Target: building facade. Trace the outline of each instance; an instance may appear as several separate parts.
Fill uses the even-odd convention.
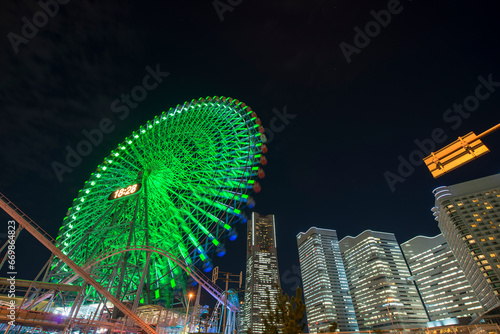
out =
[[[443,324],[466,324],[472,319],[485,312],[461,268],[442,234],[433,237],[417,236],[400,245],[402,249],[431,321]]]
[[[331,230],[312,227],[307,232],[298,234],[297,239],[303,290],[306,307],[309,331],[311,333],[328,330],[330,323],[336,321],[339,331],[359,331],[350,294],[344,267],[341,257],[336,230]]]
[[[247,332],[250,331],[254,334],[263,333],[264,329],[262,318],[268,313],[267,300],[269,295],[271,302],[271,307],[274,309],[276,305],[276,295],[279,291],[280,283],[276,244],[275,223],[275,219],[274,215],[263,216],[253,211],[251,220],[247,225],[247,253],[244,304],[243,331]]]
[[[500,174],[490,176],[450,186],[437,187],[433,192],[435,196],[435,205],[432,210],[439,227],[445,239],[450,247],[481,305],[488,312],[498,308],[500,304],[498,296],[500,292],[500,187]]]
[[[348,236],[338,242],[345,268],[358,325],[360,330],[421,328],[426,326],[428,318],[409,271],[398,243],[394,234],[367,230],[355,237]]]

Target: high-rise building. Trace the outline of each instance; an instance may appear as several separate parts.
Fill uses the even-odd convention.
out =
[[[342,239],[339,244],[358,324],[360,330],[415,328],[425,327],[428,319],[422,303],[414,284],[398,243],[394,234],[367,230],[355,237],[348,236]]]
[[[450,186],[437,187],[433,192],[435,196],[435,205],[432,209],[441,231],[473,289],[482,307],[488,311],[496,309],[500,306],[498,295],[500,291],[500,194],[500,174],[486,177]],[[494,311],[490,313],[498,313]]]
[[[263,333],[264,327],[262,317],[268,313],[267,299],[270,295],[271,304],[271,308],[275,309],[276,303],[276,294],[278,293],[280,284],[277,255],[275,227],[275,219],[274,215],[261,216],[260,214],[253,212],[251,220],[247,225],[247,253],[244,303],[244,331],[250,331],[254,334]]]
[[[324,229],[312,227],[306,232],[297,234],[297,240],[304,296],[309,329],[309,333],[317,333],[321,331],[328,331],[330,323],[336,321],[339,331],[359,331],[350,294],[344,267],[339,248],[337,234],[335,230]]]
[[[402,249],[431,321],[438,322],[442,325],[453,324],[465,324],[485,311],[479,302],[464,274],[443,236],[440,234],[433,237],[417,236],[400,245]]]

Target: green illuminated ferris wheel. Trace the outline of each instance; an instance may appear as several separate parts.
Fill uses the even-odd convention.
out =
[[[225,254],[224,239],[234,240],[237,235],[233,223],[246,221],[243,209],[255,205],[249,193],[261,191],[257,179],[265,176],[261,166],[267,164],[263,153],[267,152],[263,127],[256,115],[249,107],[236,99],[221,97],[208,97],[187,102],[159,115],[126,138],[97,168],[78,195],[64,220],[57,239],[58,247],[122,301],[149,303],[161,300],[169,306],[179,290],[185,289],[190,272],[198,267],[209,272],[212,267],[211,257]],[[61,261],[54,259],[49,276],[52,281],[78,284],[80,279]],[[150,251],[145,251],[146,247],[160,250],[169,257]],[[88,300],[97,300],[96,296],[89,292]]]

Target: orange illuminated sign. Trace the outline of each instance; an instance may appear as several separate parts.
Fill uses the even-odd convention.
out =
[[[434,178],[441,176],[489,152],[489,150],[482,142],[474,132],[471,132],[463,137],[461,137],[457,140],[436,152],[433,152],[423,160],[428,167]]]
[[[137,184],[130,185],[126,187],[118,189],[109,195],[108,200],[112,200],[125,197],[137,193],[141,189],[142,185],[141,183],[135,183]]]

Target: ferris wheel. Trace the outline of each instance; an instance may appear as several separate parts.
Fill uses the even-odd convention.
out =
[[[97,168],[79,192],[63,221],[57,239],[58,247],[119,299],[123,301],[150,303],[162,300],[167,307],[171,306],[176,292],[185,290],[191,271],[200,268],[206,272],[212,270],[212,256],[222,256],[226,251],[224,240],[233,240],[238,236],[234,224],[238,222],[246,223],[245,208],[252,208],[255,204],[250,194],[261,190],[257,179],[265,177],[261,166],[266,164],[266,140],[260,120],[250,108],[236,99],[221,97],[208,97],[187,102],[157,116],[126,138]],[[47,279],[56,282],[81,280],[64,263],[55,257]],[[162,256],[157,252],[145,251],[146,247],[159,250],[169,256]],[[99,298],[90,292],[86,298],[93,300]]]

